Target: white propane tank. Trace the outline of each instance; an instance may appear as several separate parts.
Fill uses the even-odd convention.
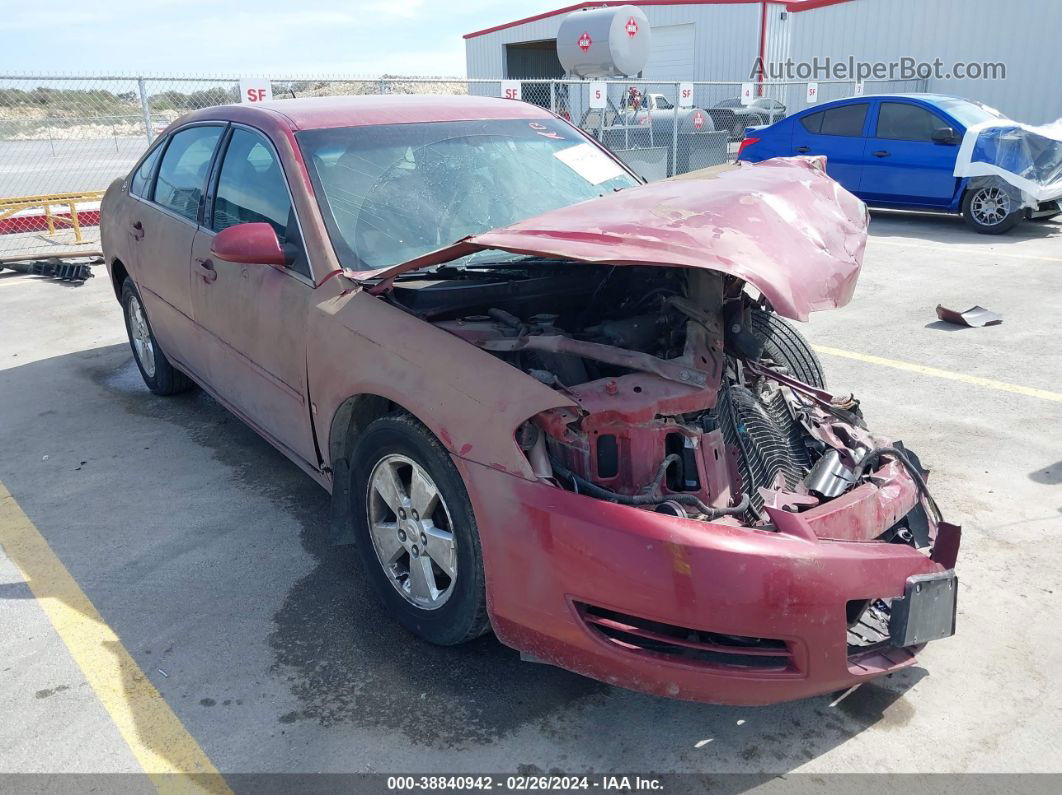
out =
[[[635,76],[644,68],[649,54],[651,38],[650,26],[644,13],[634,5],[573,11],[561,23],[557,38],[557,51],[559,59],[566,72],[581,78],[602,78]]]

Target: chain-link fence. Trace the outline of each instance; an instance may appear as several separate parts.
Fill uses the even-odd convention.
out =
[[[95,254],[99,248],[98,222],[101,193],[114,178],[127,173],[153,138],[178,117],[191,110],[240,101],[240,77],[73,77],[0,75],[0,260]],[[569,80],[519,80],[519,98],[558,113],[594,136],[647,179],[658,179],[733,159],[745,127],[774,122],[812,104],[853,95],[854,82],[766,83],[756,86],[754,97],[741,101],[742,83],[619,80],[597,83]],[[383,94],[502,95],[513,90],[513,81],[418,77],[324,77],[268,80],[274,101],[295,97]],[[925,90],[921,81],[867,82],[867,94]],[[680,98],[682,86],[692,87],[692,96]]]

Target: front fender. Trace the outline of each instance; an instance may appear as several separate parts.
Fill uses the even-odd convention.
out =
[[[307,362],[309,389],[319,431],[326,430],[342,404],[353,395],[378,395],[406,409],[427,427],[453,455],[531,480],[535,477],[514,436],[515,429],[528,418],[547,409],[574,405],[573,401],[486,352],[359,289],[318,303],[309,318]]]

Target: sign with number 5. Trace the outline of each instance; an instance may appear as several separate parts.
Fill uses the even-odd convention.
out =
[[[602,109],[606,107],[607,103],[607,86],[605,82],[601,81],[594,81],[589,83],[589,107],[595,109]]]

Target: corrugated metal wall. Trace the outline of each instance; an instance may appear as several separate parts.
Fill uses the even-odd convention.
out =
[[[1000,61],[1007,64],[1007,80],[929,80],[927,90],[978,99],[1023,122],[1042,123],[1062,117],[1062,47],[1062,0],[857,0],[807,11],[789,12],[783,21],[784,5],[772,3],[768,8],[768,60],[810,60],[813,56],[888,62],[907,55],[923,62],[940,58],[948,70],[955,61]],[[693,73],[670,75],[671,80],[747,81],[759,49],[760,4],[648,6],[642,7],[653,27],[695,24]],[[465,40],[468,77],[495,78],[504,76],[504,43],[555,38],[562,16],[558,15]],[[889,91],[888,85],[876,85],[869,90]],[[794,95],[787,104],[797,108],[799,98]],[[705,104],[709,97],[695,97],[697,104]],[[833,98],[824,91],[822,100]]]
[[[1017,120],[1041,124],[1062,117],[1062,2],[1054,0],[856,0],[788,15],[788,20],[780,21],[781,7],[771,7],[770,28],[789,38],[789,54],[796,62],[818,56],[844,59],[850,55],[865,61],[893,61],[905,55],[927,63],[939,57],[948,71],[955,62],[986,61],[1007,63],[1007,80],[930,79],[926,90],[980,100]]]

